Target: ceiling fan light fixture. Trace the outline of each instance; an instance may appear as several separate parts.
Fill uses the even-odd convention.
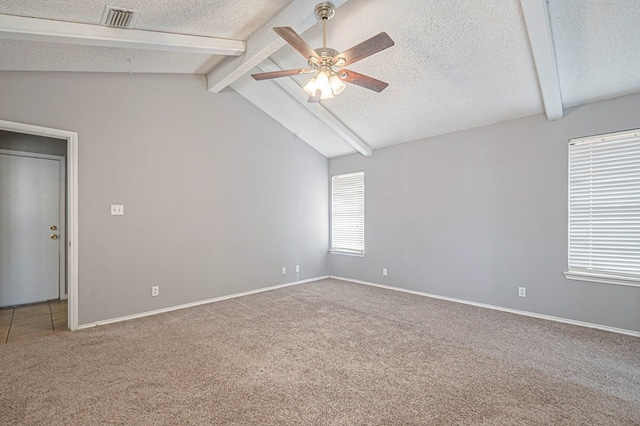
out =
[[[316,82],[316,77],[312,77],[309,81],[304,87],[305,92],[306,92],[311,96],[316,96],[316,93],[318,89]]]
[[[309,73],[317,73],[307,83],[304,87],[305,92],[310,95],[309,102],[317,102],[321,99],[329,99],[342,93],[346,87],[345,83],[351,83],[379,93],[389,85],[384,82],[362,74],[341,68],[355,63],[394,45],[393,41],[384,31],[340,53],[334,49],[327,46],[327,21],[332,18],[335,13],[335,6],[328,2],[322,2],[315,7],[315,15],[321,20],[323,25],[322,38],[322,47],[313,50],[292,27],[274,27],[273,30],[291,46],[307,59],[308,68],[304,68],[258,73],[251,76],[256,80],[271,79]]]
[[[334,95],[338,95],[343,92],[346,87],[345,83],[337,76],[339,75],[333,75],[330,80],[331,89]]]
[[[330,99],[344,91],[346,86],[338,76],[334,74],[330,77],[326,71],[320,69],[316,76],[312,77],[304,87],[305,92],[314,97],[319,97],[319,99]]]
[[[334,94],[332,90],[331,86],[327,86],[325,89],[320,91],[321,95],[320,94],[320,99],[324,100],[326,99],[330,99],[334,97]]]
[[[317,89],[323,91],[323,93],[326,89],[330,89],[331,85],[329,76],[327,72],[323,70],[320,70],[317,75],[315,84],[317,85]]]
[[[338,57],[334,62],[333,60],[333,66],[338,67],[340,67],[346,64],[346,59],[342,57]]]

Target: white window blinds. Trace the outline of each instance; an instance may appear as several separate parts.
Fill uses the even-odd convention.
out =
[[[331,251],[358,254],[364,254],[364,171],[332,176],[331,230],[331,238],[332,246]]]
[[[573,272],[635,279],[640,279],[640,130],[587,138],[571,140],[569,146],[569,271]]]

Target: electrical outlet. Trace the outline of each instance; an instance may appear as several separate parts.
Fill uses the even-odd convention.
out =
[[[287,271],[286,272],[286,267],[282,267],[281,273],[283,274],[281,275],[286,275]]]
[[[521,297],[526,297],[526,287],[519,287],[518,290],[518,296]]]
[[[154,297],[159,295],[159,286],[152,286],[151,291],[151,295]]]
[[[383,268],[382,271],[383,276],[387,276],[388,275],[388,271],[387,268]]]
[[[124,206],[122,205],[111,205],[111,215],[124,215]]]
[[[298,265],[296,265],[296,273],[299,273],[300,271],[300,266]]]

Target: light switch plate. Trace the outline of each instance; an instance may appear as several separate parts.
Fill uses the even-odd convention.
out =
[[[122,205],[111,205],[111,215],[124,215],[124,206]]]

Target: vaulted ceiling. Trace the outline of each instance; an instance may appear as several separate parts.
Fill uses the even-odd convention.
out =
[[[251,73],[306,67],[306,60],[272,31],[273,26],[291,26],[314,48],[322,45],[322,27],[313,13],[317,0],[113,0],[109,5],[141,11],[133,29],[110,28],[100,25],[106,3],[99,0],[5,0],[0,3],[0,71],[53,71],[206,74],[211,95],[231,87],[328,158],[358,152],[368,156],[376,148],[544,112],[549,119],[561,119],[567,107],[640,91],[640,1],[632,0],[454,0],[446,2],[431,0],[335,0],[336,14],[328,23],[328,45],[341,52],[384,30],[396,45],[349,67],[390,84],[381,94],[351,84],[336,98],[310,104],[302,87],[310,78],[309,74],[259,82],[250,77]]]

